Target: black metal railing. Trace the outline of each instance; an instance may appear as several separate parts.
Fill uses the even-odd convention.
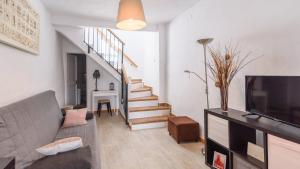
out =
[[[114,33],[109,29],[105,28],[89,27],[85,27],[84,30],[84,42],[87,44],[88,48],[88,53],[93,52],[103,59],[113,68],[121,75],[122,97],[121,96],[122,108],[123,108],[126,120],[126,124],[128,125],[128,83],[126,79],[127,77],[124,76],[123,68],[124,54],[124,42]]]
[[[124,42],[115,34],[109,29],[105,28],[93,27],[85,27],[84,30],[84,42],[87,44],[88,48],[88,52],[93,52],[103,59],[120,74],[122,73],[122,68],[124,52]]]
[[[126,78],[124,74],[124,72],[122,72],[122,103],[125,116],[125,121],[127,125],[129,124],[128,121],[128,83],[126,82]]]

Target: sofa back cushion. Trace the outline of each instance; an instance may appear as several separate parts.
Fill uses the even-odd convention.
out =
[[[53,91],[46,91],[46,92],[39,94],[18,102],[4,107],[0,109],[0,157],[12,156],[16,157],[16,168],[23,168],[27,166],[36,160],[42,157],[41,154],[37,153],[35,149],[51,142],[55,139],[57,133],[60,127],[62,116],[57,102]]]

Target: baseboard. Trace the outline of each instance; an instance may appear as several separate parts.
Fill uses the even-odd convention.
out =
[[[108,113],[108,110],[102,110],[101,113]],[[121,112],[119,111],[121,110],[117,109],[116,110],[119,114]],[[112,112],[115,113],[115,110],[115,109],[112,109]],[[95,114],[97,114],[97,111],[92,112]]]

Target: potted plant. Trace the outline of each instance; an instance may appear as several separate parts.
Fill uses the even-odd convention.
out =
[[[248,59],[251,53],[250,51],[247,55],[241,56],[241,52],[235,47],[234,47],[230,45],[229,46],[225,46],[225,51],[226,52],[222,53],[221,49],[209,48],[209,52],[212,58],[212,63],[207,64],[212,74],[212,78],[215,82],[216,88],[217,86],[220,90],[221,102],[221,109],[225,112],[229,111],[228,110],[228,97],[229,87],[233,79],[237,73],[247,65],[253,61],[258,58],[250,59]]]

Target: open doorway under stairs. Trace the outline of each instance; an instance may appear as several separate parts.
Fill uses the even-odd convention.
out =
[[[67,90],[66,88],[67,93],[67,97],[66,102],[67,100],[67,105],[75,105],[79,107],[86,107],[87,105],[87,84],[86,63],[86,55],[84,54],[68,54],[67,57]]]

